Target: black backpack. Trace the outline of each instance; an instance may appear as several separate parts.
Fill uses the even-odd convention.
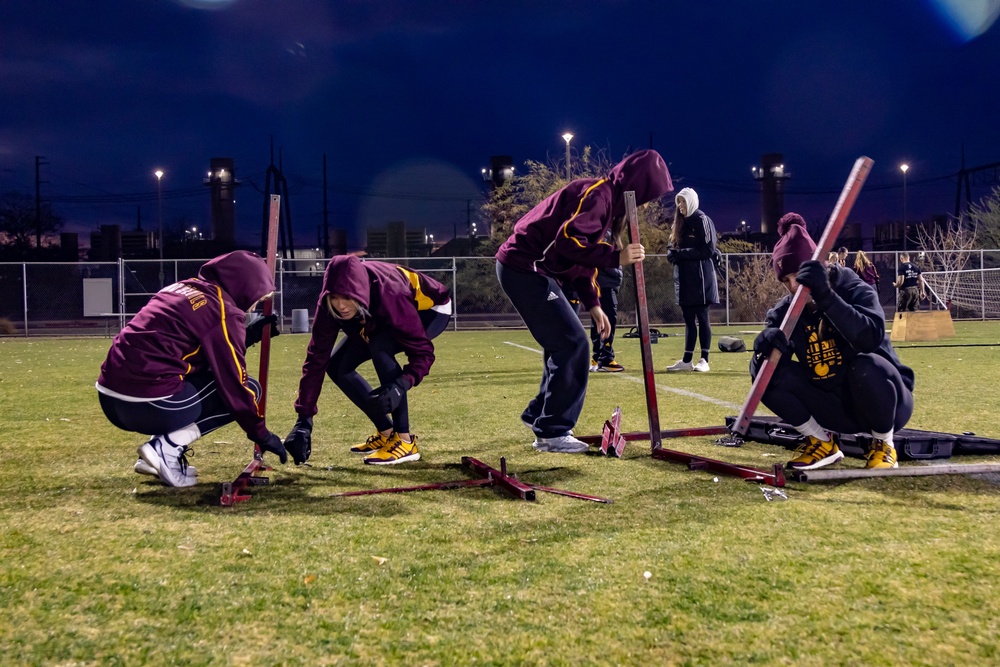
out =
[[[721,336],[718,340],[718,346],[721,352],[741,352],[746,351],[746,346],[744,341],[739,338],[731,336]]]

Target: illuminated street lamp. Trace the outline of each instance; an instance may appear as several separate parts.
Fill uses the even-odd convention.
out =
[[[163,240],[162,198],[162,193],[161,182],[164,171],[158,168],[154,173],[157,179],[158,199],[158,239],[160,263],[159,272],[159,281],[161,290],[164,286],[164,274],[163,261],[164,257]]]
[[[904,250],[907,249],[907,204],[906,181],[906,176],[909,168],[908,164],[904,163],[899,166],[902,173],[903,183],[903,246]]]
[[[571,180],[571,166],[570,143],[574,135],[568,132],[562,135],[562,137],[566,143],[566,177],[568,181]]]

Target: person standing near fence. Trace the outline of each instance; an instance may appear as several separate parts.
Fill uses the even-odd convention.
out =
[[[812,470],[835,463],[845,456],[837,444],[841,433],[870,433],[873,441],[867,455],[866,468],[897,468],[894,432],[904,427],[913,413],[914,372],[900,362],[885,331],[885,316],[876,293],[851,270],[838,265],[827,267],[812,258],[816,248],[799,214],[788,213],[778,222],[779,239],[771,256],[775,276],[790,291],[767,313],[764,330],[756,337],[750,371],[755,378],[762,363],[776,347],[782,353],[762,397],[763,404],[804,436],[805,441],[787,465],[791,469]],[[809,299],[789,339],[780,328],[799,284],[809,288]]]
[[[699,207],[699,197],[692,188],[683,188],[675,197],[676,208],[667,256],[668,261],[674,266],[674,282],[676,302],[681,308],[685,324],[685,345],[682,359],[667,367],[666,371],[691,371],[708,372],[710,368],[708,363],[712,337],[709,313],[709,305],[719,303],[715,263],[718,259],[717,236],[713,221]],[[693,363],[695,346],[700,343],[700,356],[698,362]]]
[[[120,429],[154,436],[138,448],[139,458],[133,470],[156,477],[169,486],[184,487],[196,484],[196,468],[187,464],[186,452],[199,437],[235,420],[253,442],[285,463],[288,458],[280,438],[267,429],[257,402],[261,394],[260,384],[246,372],[245,349],[260,340],[264,327],[270,325],[272,335],[277,335],[276,317],[258,318],[246,329],[247,313],[275,291],[273,279],[264,259],[246,251],[235,251],[210,260],[200,270],[197,278],[177,282],[157,292],[115,338],[102,366],[96,386],[101,407],[109,421]]]
[[[864,282],[874,287],[877,293],[880,285],[880,277],[877,269],[874,264],[863,250],[859,250],[856,255],[853,269]]]
[[[593,319],[601,339],[610,335],[610,321],[600,305],[600,289],[596,281],[599,268],[610,269],[643,261],[645,253],[641,243],[623,243],[626,226],[625,192],[634,190],[637,206],[652,201],[673,190],[670,174],[661,156],[653,150],[642,150],[625,157],[606,177],[576,179],[543,200],[517,222],[513,232],[496,253],[498,282],[543,350],[543,373],[539,391],[522,412],[521,419],[535,434],[534,449],[542,452],[583,453],[589,446],[571,435],[582,410],[588,384],[590,347],[586,332],[560,286],[570,284]]]
[[[597,284],[600,289],[600,306],[608,318],[609,330],[606,337],[602,337],[597,325],[597,320],[592,320],[590,334],[593,353],[590,368],[591,372],[619,372],[624,371],[624,367],[615,360],[616,355],[613,346],[616,330],[619,294],[623,281],[623,271],[620,265],[612,268],[599,268],[597,276]],[[606,240],[611,241],[610,231]]]
[[[920,269],[910,261],[910,254],[903,251],[900,255],[900,263],[894,285],[898,290],[897,312],[916,311],[920,300],[926,299],[926,288]]]
[[[421,459],[415,436],[410,432],[407,393],[428,374],[435,360],[433,339],[446,329],[452,313],[451,294],[447,287],[425,275],[402,266],[378,261],[361,261],[356,255],[343,255],[332,258],[325,271],[294,408],[299,418],[284,443],[296,464],[306,463],[311,453],[311,436],[324,376],[328,375],[337,386],[374,424],[377,431],[364,442],[351,447],[351,452],[365,455],[364,464],[392,465]],[[356,369],[367,360],[372,362],[381,387],[374,389]],[[395,358],[400,351],[406,354],[407,364],[401,367]],[[341,331],[346,335],[338,343],[337,338]]]

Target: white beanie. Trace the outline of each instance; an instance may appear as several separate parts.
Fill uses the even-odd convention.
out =
[[[686,187],[678,192],[675,198],[675,204],[677,204],[683,199],[687,207],[686,215],[689,216],[693,214],[699,207],[699,199],[697,193],[692,188]]]

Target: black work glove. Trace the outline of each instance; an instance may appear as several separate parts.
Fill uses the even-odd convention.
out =
[[[262,340],[265,326],[270,325],[270,335],[272,339],[280,334],[277,325],[277,315],[264,316],[256,313],[253,313],[247,316],[246,323],[245,345],[248,348],[258,343]]]
[[[802,263],[796,275],[796,281],[809,289],[813,300],[817,306],[822,306],[829,298],[832,294],[832,289],[829,280],[829,274],[827,269],[821,262],[814,260],[809,260]]]
[[[779,327],[768,327],[763,330],[755,339],[753,346],[754,354],[761,358],[769,357],[771,353],[774,349],[778,349],[782,355],[787,355],[790,349],[788,341],[785,335]]]
[[[311,417],[299,416],[293,428],[284,441],[285,449],[290,453],[295,464],[300,465],[306,462],[310,456],[311,452],[311,433],[313,426],[313,421]]]
[[[669,248],[666,253],[666,258],[669,263],[676,265],[678,260],[677,257],[678,253],[676,249],[672,248]]]
[[[409,382],[402,376],[395,380],[371,392],[369,396],[369,400],[372,406],[381,413],[388,414],[394,411],[399,405],[410,387]]]
[[[269,452],[277,456],[282,464],[287,463],[287,452],[280,438],[274,433],[268,432],[268,436],[261,441],[255,441],[263,452]]]

